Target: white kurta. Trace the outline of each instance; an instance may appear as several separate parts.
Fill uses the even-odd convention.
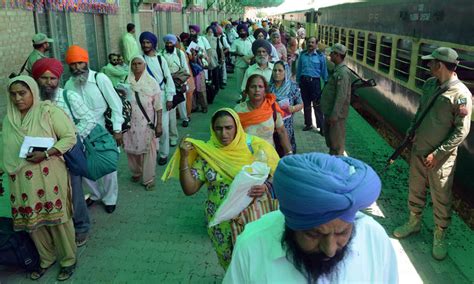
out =
[[[307,279],[287,260],[285,251],[281,246],[281,239],[284,228],[284,216],[279,210],[265,215],[260,219],[247,225],[243,233],[238,237],[236,246],[233,253],[232,260],[224,279],[223,283],[307,283]],[[388,236],[381,225],[372,218],[362,213],[358,213],[355,222],[355,235],[350,242],[348,251],[345,258],[340,264],[335,280],[324,277],[319,278],[317,283],[398,283],[398,272],[396,256]]]

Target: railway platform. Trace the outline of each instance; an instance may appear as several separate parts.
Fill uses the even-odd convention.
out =
[[[219,265],[207,234],[204,212],[205,188],[193,197],[186,197],[182,192],[178,180],[163,183],[158,178],[155,190],[150,192],[131,182],[125,154],[121,154],[119,171],[119,199],[116,211],[112,214],[107,214],[101,205],[95,205],[90,208],[92,227],[90,237],[86,245],[78,249],[78,265],[70,283],[220,283],[224,275],[224,271]],[[431,255],[432,229],[432,211],[427,209],[421,233],[403,241],[392,239],[398,254],[400,283],[474,283],[474,233],[455,215],[448,234],[450,246],[448,258],[441,262],[434,260]],[[376,205],[370,208],[367,213],[373,215],[384,227],[390,236],[393,229],[404,221],[407,216],[406,206],[408,166],[403,160],[398,160],[387,173],[381,176],[383,183],[382,193]],[[392,149],[364,119],[351,109],[347,127],[347,151],[349,155],[369,163],[379,174]],[[237,88],[231,76],[226,89],[221,90],[207,114],[194,113],[189,128],[179,127],[180,137],[188,134],[193,138],[208,139],[210,118],[213,112],[221,107],[233,106],[237,96],[234,92]],[[297,113],[295,123],[296,136],[299,153],[315,151],[327,152],[324,140],[316,131],[303,132],[303,114]],[[0,283],[54,283],[59,269],[58,264],[51,269],[38,281],[31,281],[26,273],[0,266]],[[164,172],[164,167],[157,166],[157,178]]]

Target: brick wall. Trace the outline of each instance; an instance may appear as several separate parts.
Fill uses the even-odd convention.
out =
[[[6,113],[6,106],[8,75],[12,72],[18,72],[32,50],[32,36],[35,34],[33,13],[30,11],[11,9],[0,9],[0,122],[4,120],[3,119]],[[2,126],[0,125],[0,131]]]

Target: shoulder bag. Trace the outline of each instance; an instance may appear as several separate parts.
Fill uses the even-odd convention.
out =
[[[127,100],[126,95],[122,95],[121,91],[116,89],[115,90],[122,103],[122,115],[124,119],[124,121],[122,125],[122,133],[126,132],[127,131],[131,128],[131,105],[129,101]],[[97,79],[98,71],[94,76],[96,83],[97,87],[99,90],[103,98],[107,105],[107,108],[104,114],[105,120],[105,125],[107,130],[111,133],[113,133],[112,112],[112,111],[103,93],[98,84]]]
[[[87,165],[87,161],[85,151],[85,147],[79,135],[77,133],[77,141],[75,145],[69,150],[65,153],[63,155],[67,167],[72,174],[77,176],[81,176],[88,177]],[[79,120],[75,118],[70,105],[67,95],[67,90],[64,90],[62,94],[65,102],[72,116],[75,125],[79,124]]]
[[[96,125],[84,140],[83,143],[85,147],[85,152],[87,164],[87,174],[83,176],[89,179],[95,181],[104,176],[117,170],[119,155],[116,142],[112,135],[103,127],[99,124]],[[74,122],[77,121],[72,112]]]

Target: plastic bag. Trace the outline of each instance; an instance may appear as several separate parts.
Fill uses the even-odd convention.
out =
[[[224,221],[233,219],[237,216],[252,202],[253,198],[249,197],[247,194],[251,187],[257,185],[262,185],[266,180],[270,172],[270,168],[267,164],[260,162],[255,162],[250,165],[244,166],[240,172],[235,177],[223,202],[219,207],[213,218],[209,223],[209,227],[217,225]]]

